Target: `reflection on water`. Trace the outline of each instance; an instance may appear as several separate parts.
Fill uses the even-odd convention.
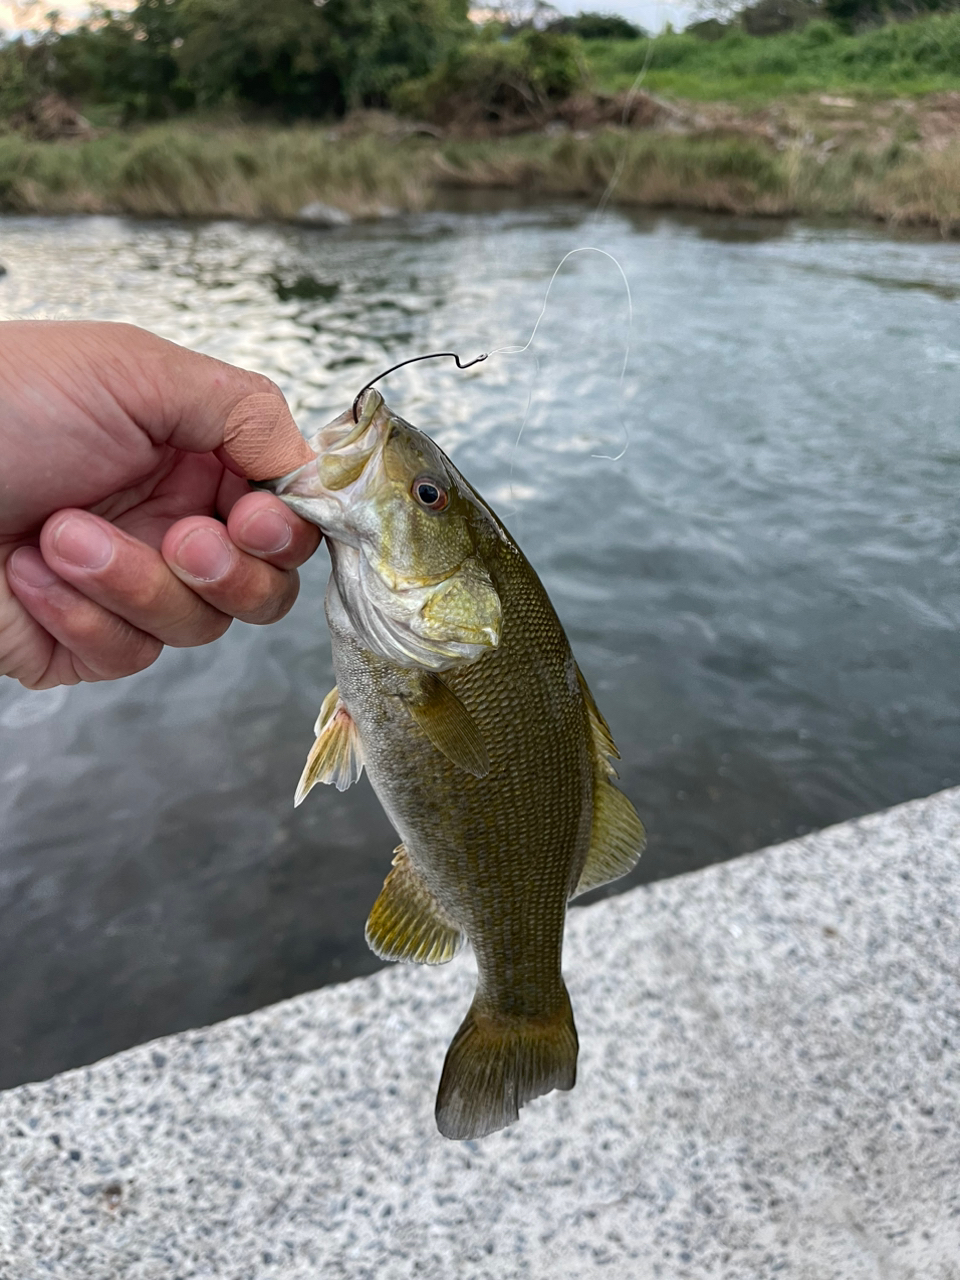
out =
[[[468,356],[528,337],[553,268],[568,249],[591,242],[618,256],[632,284],[636,315],[630,371],[617,402],[626,308],[618,272],[596,254],[572,258],[558,278],[533,351],[458,374],[444,365],[416,365],[390,377],[389,401],[439,440],[474,484],[498,506],[545,580],[623,753],[622,782],[649,825],[650,845],[635,880],[666,876],[960,781],[959,552],[956,525],[960,454],[960,249],[953,245],[783,224],[611,215],[598,225],[576,209],[462,209],[332,232],[287,227],[0,218],[0,312],[133,320],[179,341],[270,374],[286,391],[305,429],[339,414],[365,380],[404,356],[451,347]],[[396,843],[365,782],[345,794],[319,787],[296,813],[291,798],[331,674],[321,602],[327,566],[323,552],[305,569],[302,599],[291,617],[266,630],[238,625],[213,648],[170,653],[133,680],[40,695],[0,686],[0,1024],[4,1029],[0,1085],[43,1076],[154,1035],[228,1015],[376,966],[363,944],[363,924]],[[591,455],[619,450],[625,427],[631,447],[616,464]]]

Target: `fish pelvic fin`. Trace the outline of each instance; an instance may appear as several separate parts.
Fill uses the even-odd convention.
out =
[[[392,871],[388,875],[367,920],[365,935],[368,945],[375,954],[386,960],[435,965],[446,963],[453,958],[463,945],[464,936],[460,927],[437,901],[411,862],[403,844],[395,852]]]
[[[338,690],[335,686],[324,700],[315,727],[316,739],[310,751],[296,791],[294,806],[298,807],[313,787],[320,782],[334,785],[342,792],[358,780],[363,770],[363,752],[356,726],[339,696]]]
[[[428,673],[422,678],[419,697],[403,699],[411,716],[435,748],[465,772],[479,778],[486,776],[490,768],[490,760],[478,726],[462,702],[438,676]]]
[[[474,1002],[448,1049],[438,1090],[435,1115],[439,1131],[446,1138],[459,1140],[480,1138],[518,1121],[520,1108],[529,1101],[555,1089],[570,1090],[576,1082],[578,1043],[569,997],[564,986],[561,1009],[549,1018],[523,1019],[500,1017],[483,1012]]]

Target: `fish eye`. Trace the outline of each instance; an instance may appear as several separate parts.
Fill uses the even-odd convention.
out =
[[[413,495],[420,505],[429,510],[436,511],[441,511],[448,505],[449,497],[447,492],[439,483],[428,477],[421,477],[414,481],[412,488]]]

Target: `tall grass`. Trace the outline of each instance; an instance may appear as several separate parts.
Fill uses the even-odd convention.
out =
[[[606,129],[587,136],[531,134],[483,141],[398,141],[372,136],[334,140],[319,128],[198,130],[179,124],[108,136],[83,143],[35,143],[14,135],[0,137],[0,209],[53,213],[110,212],[150,216],[292,218],[308,202],[320,200],[358,216],[378,216],[387,207],[415,211],[434,201],[443,186],[514,189],[536,196],[578,197],[595,202],[615,177],[614,203],[744,213],[858,216],[939,227],[944,233],[960,233],[960,139],[941,150],[924,151],[898,141],[872,149],[855,138],[830,152],[799,139],[778,149],[767,138],[719,131],[691,135]]]
[[[314,200],[331,204],[355,216],[377,216],[387,206],[404,210],[421,208],[428,194],[424,181],[429,161],[415,141],[397,143],[371,136],[345,143],[330,139],[324,130],[306,127],[291,129],[204,129],[178,124],[104,136],[87,142],[36,143],[17,135],[0,136],[0,208],[25,212],[107,212],[167,216],[227,216],[247,218],[289,218]]]
[[[614,180],[613,202],[628,205],[683,208],[742,214],[864,217],[894,224],[934,226],[944,234],[960,234],[960,141],[940,152],[919,152],[894,144],[878,151],[856,145],[828,154],[799,142],[778,151],[761,139],[723,134],[684,136],[647,132],[631,134],[606,131],[588,137],[566,136],[554,139],[535,136],[490,142],[446,144],[438,160],[441,181],[449,185],[519,189],[532,195],[575,196],[596,200]]]
[[[852,92],[891,96],[960,88],[960,12],[929,15],[906,23],[894,23],[857,35],[846,35],[829,22],[815,21],[798,31],[758,39],[736,29],[711,43],[689,34],[668,32],[651,40],[619,41],[591,41],[585,46],[591,75],[598,88],[613,91],[629,86],[650,56],[644,85],[652,90],[700,100],[754,100],[815,91]]]

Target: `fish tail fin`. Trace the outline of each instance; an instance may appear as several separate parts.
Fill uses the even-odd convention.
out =
[[[440,1134],[451,1139],[476,1139],[508,1126],[519,1118],[519,1108],[529,1101],[554,1089],[569,1090],[575,1085],[578,1041],[568,994],[564,986],[561,1009],[549,1018],[498,1017],[479,1010],[475,1000],[448,1049],[437,1095],[436,1119]]]

